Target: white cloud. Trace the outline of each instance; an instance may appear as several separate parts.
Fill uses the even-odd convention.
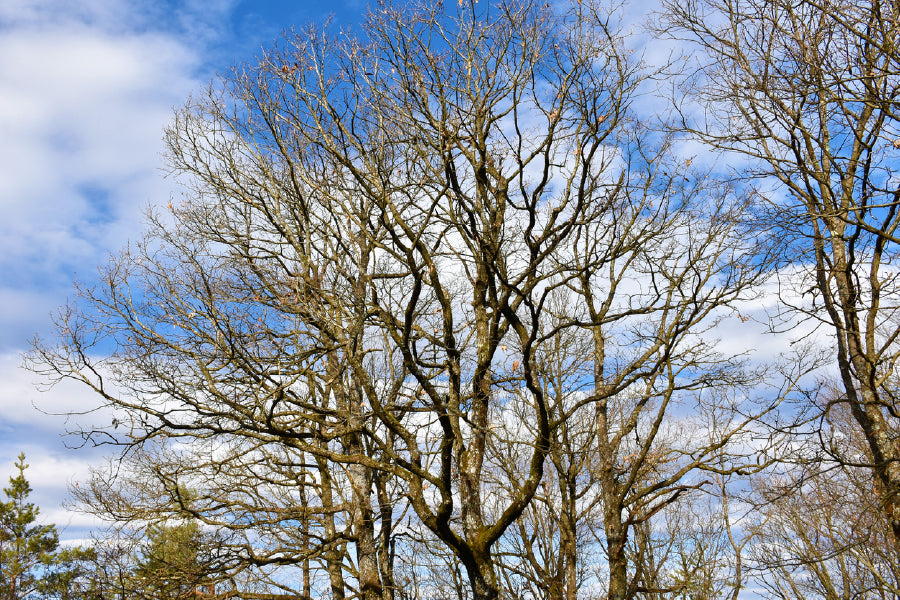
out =
[[[118,0],[3,0],[0,5],[0,210],[4,217],[0,223],[0,334],[0,485],[4,488],[20,451],[31,465],[26,474],[34,489],[31,499],[42,508],[42,521],[70,528],[62,537],[83,536],[94,519],[66,512],[61,504],[69,484],[86,477],[89,467],[110,449],[67,450],[79,440],[60,435],[78,423],[52,414],[96,406],[96,398],[85,388],[66,383],[42,394],[34,386],[35,376],[19,368],[19,353],[35,333],[49,330],[49,314],[71,297],[71,280],[90,281],[107,255],[141,234],[143,209],[150,203],[165,204],[175,185],[161,176],[162,131],[171,119],[173,107],[185,102],[190,90],[196,87],[211,33],[232,4],[231,0],[220,1],[206,11],[197,5]],[[87,424],[101,415],[80,418]]]
[[[123,0],[80,0],[76,3],[57,0],[5,0],[0,6],[0,23],[8,27],[23,28],[27,27],[36,28],[79,22],[91,23],[99,27],[125,26],[133,21],[133,12]]]
[[[40,392],[34,385],[37,376],[18,367],[20,360],[18,354],[1,354],[0,359],[0,477],[0,487],[6,487],[9,477],[16,474],[14,464],[19,453],[24,453],[29,466],[25,474],[33,490],[29,499],[41,509],[40,522],[57,524],[63,540],[75,537],[85,537],[88,531],[102,525],[94,517],[70,511],[63,504],[68,494],[68,487],[87,480],[90,467],[99,463],[102,456],[109,453],[111,449],[86,446],[75,452],[70,449],[81,442],[80,438],[64,435],[64,431],[76,428],[79,420],[84,424],[101,422],[107,413],[66,418],[59,413],[70,411],[84,411],[97,406],[97,397],[84,387],[73,383],[63,383],[48,392]]]
[[[4,331],[44,328],[48,307],[60,304],[76,270],[102,262],[106,254],[122,246],[128,238],[139,235],[142,209],[149,203],[166,202],[173,186],[161,177],[162,128],[170,121],[173,107],[183,102],[197,82],[192,76],[199,62],[197,52],[175,35],[152,31],[110,32],[111,22],[120,16],[122,5],[114,2],[73,3],[82,8],[56,11],[58,4],[49,2],[17,2],[3,7],[0,18],[6,29],[0,39],[0,132],[4,141],[0,148],[0,206],[5,218],[0,226],[0,272],[5,273],[0,288],[6,307],[19,307],[23,312],[7,310],[0,323]],[[23,344],[6,335],[0,336],[0,348],[19,347]],[[93,269],[78,274],[81,279],[92,277]],[[38,18],[47,13],[46,23]]]
[[[62,450],[49,450],[46,443],[35,439],[35,443],[25,444],[12,455],[7,456],[6,448],[0,447],[0,478],[6,488],[9,477],[17,474],[14,463],[19,452],[25,452],[28,467],[24,473],[32,489],[27,501],[35,504],[40,510],[38,521],[43,524],[54,524],[59,532],[61,539],[65,541],[71,538],[85,537],[88,531],[102,527],[103,522],[93,516],[71,510],[63,503],[68,494],[68,487],[87,479],[90,465],[97,462],[96,452],[91,457],[86,453],[73,453]]]

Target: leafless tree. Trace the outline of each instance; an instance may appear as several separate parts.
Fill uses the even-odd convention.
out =
[[[112,426],[85,432],[93,440],[145,447],[163,438],[207,459],[164,461],[156,476],[180,511],[248,536],[243,558],[258,565],[322,559],[335,597],[393,598],[396,586],[390,553],[396,496],[464,569],[473,598],[492,600],[502,592],[494,548],[538,495],[548,458],[562,486],[570,486],[578,459],[570,438],[575,419],[590,414],[592,463],[610,566],[609,598],[629,597],[626,546],[630,530],[705,482],[696,473],[727,454],[726,472],[741,469],[754,417],[772,406],[739,408],[739,388],[755,378],[736,359],[716,352],[715,325],[733,315],[728,306],[751,295],[767,264],[757,239],[741,228],[746,207],[729,189],[694,174],[661,134],[636,115],[631,103],[653,72],[629,51],[608,10],[582,1],[561,12],[529,1],[486,5],[464,0],[457,7],[376,5],[359,37],[314,29],[288,37],[255,65],[237,70],[180,111],[167,136],[170,164],[191,191],[167,213],[151,215],[148,236],[106,265],[102,282],[59,316],[59,343],[37,343],[29,364],[52,379],[72,378],[91,386],[116,413]],[[586,352],[563,371],[549,369],[560,339],[572,338]],[[490,459],[507,453],[520,469],[508,482],[491,477]],[[491,421],[512,405],[522,426],[509,437]],[[564,550],[571,557],[576,523],[565,523]],[[313,519],[318,536],[309,526],[291,538],[283,528]],[[695,412],[695,421],[672,422],[672,414]],[[678,429],[700,428],[704,435],[688,439]]]
[[[861,429],[846,403],[832,402],[841,397],[841,392],[832,387],[825,390],[820,401],[829,406],[816,421],[816,431],[805,440],[796,435],[794,457],[779,475],[759,478],[753,485],[759,508],[755,516],[755,535],[748,558],[761,586],[772,598],[839,598],[854,597],[893,598],[900,592],[900,559],[887,515],[881,508],[881,498],[871,477],[871,453]]]
[[[242,579],[241,592],[297,593],[309,599],[330,589],[333,596],[355,590],[356,571],[348,568],[347,546],[354,538],[347,507],[352,500],[342,496],[341,488],[349,487],[339,473],[318,470],[317,462],[295,454],[284,448],[263,448],[217,442],[212,446],[199,439],[188,444],[154,443],[130,451],[125,460],[94,469],[90,479],[72,488],[73,508],[98,516],[117,525],[109,538],[115,543],[138,540],[147,529],[185,518],[198,521],[209,532],[217,532],[206,540],[205,572],[212,583]],[[255,588],[246,586],[247,580],[257,583]]]
[[[897,437],[898,413],[895,381],[900,325],[898,321],[897,232],[900,215],[896,171],[900,154],[900,127],[896,103],[900,92],[900,54],[897,43],[900,26],[900,6],[896,2],[866,1],[699,0],[685,3],[666,2],[666,26],[671,34],[688,38],[707,53],[689,85],[703,106],[701,119],[685,117],[682,127],[742,165],[733,173],[762,199],[768,226],[780,232],[785,241],[785,290],[783,297],[788,306],[830,330],[836,342],[834,354],[846,401],[869,446],[881,505],[890,522],[895,540],[900,544],[900,442]]]

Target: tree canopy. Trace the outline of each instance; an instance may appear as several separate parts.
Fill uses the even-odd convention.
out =
[[[808,491],[801,466],[815,462],[822,491],[865,474],[875,477],[889,524],[897,499],[893,389],[896,345],[892,264],[897,198],[885,137],[893,126],[894,47],[874,27],[897,22],[888,8],[872,2],[872,17],[811,2],[717,6],[708,26],[699,3],[669,7],[667,33],[688,33],[713,59],[688,81],[706,112],[698,126],[682,104],[649,116],[645,101],[678,62],[652,63],[634,52],[635,39],[618,28],[617,13],[599,2],[577,1],[562,7],[524,1],[373,6],[359,36],[315,26],[288,34],[254,64],[238,67],[180,109],[166,135],[169,166],[187,187],[184,197],[149,215],[147,235],[121,252],[58,318],[58,340],[36,343],[29,365],[52,380],[74,379],[90,387],[115,417],[80,433],[92,442],[122,445],[129,460],[96,474],[78,494],[87,510],[153,531],[145,565],[169,564],[167,545],[192,531],[152,529],[168,519],[186,519],[217,535],[212,567],[222,581],[249,573],[266,589],[309,597],[396,599],[452,592],[477,598],[702,597],[740,592],[751,538],[776,542],[770,524],[787,517],[774,490]],[[823,399],[816,386],[799,387],[819,357],[802,353],[765,365],[748,359],[751,348],[719,339],[788,267],[808,268],[825,313],[801,303],[800,310],[835,327],[843,393],[828,405],[847,405],[869,447],[856,463],[800,436]],[[750,155],[749,170],[726,174],[695,164],[684,143],[697,141]],[[739,490],[743,500],[766,502],[770,521],[753,523],[728,503]],[[798,202],[781,204],[749,184],[773,176]],[[864,66],[827,61],[869,56]],[[835,138],[823,124],[849,122]],[[780,411],[784,401],[799,402],[803,411]],[[832,40],[845,54],[824,52]]]

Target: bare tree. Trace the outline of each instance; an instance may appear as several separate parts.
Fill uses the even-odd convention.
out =
[[[255,65],[238,70],[180,111],[167,136],[172,170],[183,176],[191,192],[166,215],[151,215],[149,234],[106,266],[103,282],[60,315],[58,344],[37,343],[29,364],[52,379],[71,378],[91,386],[116,413],[114,425],[85,432],[90,439],[141,447],[167,438],[207,460],[165,461],[156,476],[181,512],[248,536],[242,558],[258,565],[324,560],[335,599],[351,591],[368,600],[393,597],[391,495],[402,495],[415,517],[463,567],[474,599],[492,600],[502,593],[494,548],[536,497],[550,457],[562,485],[571,486],[576,461],[569,424],[589,413],[593,463],[610,567],[609,598],[628,598],[626,543],[630,530],[705,482],[694,474],[745,440],[752,417],[737,409],[739,394],[723,392],[752,378],[735,359],[715,352],[714,328],[733,302],[746,298],[766,268],[756,240],[741,229],[744,207],[727,186],[710,185],[670,151],[669,139],[643,124],[630,106],[651,72],[629,52],[608,11],[583,1],[560,13],[529,1],[483,5],[465,0],[453,8],[436,3],[404,9],[380,3],[368,17],[362,38],[316,30],[288,37]],[[560,336],[575,338],[587,354],[572,361],[572,376],[549,368]],[[694,424],[713,437],[681,438],[669,416],[695,407],[705,416]],[[489,477],[491,456],[514,455],[518,474],[506,482]],[[515,404],[521,427],[508,437],[490,421]],[[570,558],[576,524],[566,522],[564,547]],[[289,523],[305,523],[295,538],[284,533]]]
[[[736,600],[747,579],[744,558],[745,549],[753,538],[753,528],[748,526],[748,517],[734,512],[729,482],[746,485],[746,476],[720,472],[711,474],[715,484],[706,488],[664,508],[653,520],[642,522],[637,526],[629,550],[634,567],[634,587],[640,589],[645,599],[679,598],[687,600],[699,600],[715,598],[729,598]]]
[[[696,394],[690,376],[674,378],[665,385],[685,385],[683,390],[672,390],[669,405],[665,401],[665,389],[634,387],[630,391],[591,402],[590,373],[594,366],[593,337],[571,327],[565,336],[559,334],[541,363],[554,415],[567,415],[555,422],[544,482],[527,510],[503,539],[501,560],[506,578],[522,591],[518,597],[584,598],[598,592],[597,557],[605,557],[603,583],[606,597],[669,597],[674,594],[693,596],[704,590],[712,597],[733,584],[735,595],[741,584],[740,543],[732,536],[724,481],[762,471],[774,461],[774,439],[758,421],[788,390],[768,390],[765,407],[748,401],[747,374],[725,363],[717,373],[700,369],[705,379]],[[490,457],[505,485],[519,485],[522,456],[507,445]],[[529,439],[519,431],[529,426],[511,400],[494,420],[503,440]],[[609,442],[598,436],[605,430],[597,425],[597,410],[606,406],[613,416]],[[705,589],[699,580],[702,573],[709,580]],[[611,364],[629,365],[620,358]],[[640,380],[644,385],[650,377],[645,373]]]
[[[780,475],[759,478],[753,485],[758,504],[756,532],[749,558],[762,588],[773,598],[835,598],[858,597],[891,598],[900,593],[900,559],[887,515],[881,508],[881,496],[875,492],[871,475],[871,453],[861,429],[845,403],[827,401],[841,398],[841,393],[834,388],[827,388],[822,403],[831,404],[816,421],[816,430],[804,441],[798,436],[794,436],[794,458]]]
[[[895,434],[899,418],[895,385],[898,333],[897,227],[900,220],[896,174],[900,145],[896,103],[900,89],[900,55],[896,41],[900,32],[900,7],[896,2],[786,1],[778,0],[667,2],[669,32],[689,38],[708,54],[690,84],[705,108],[703,122],[686,118],[682,127],[714,147],[742,156],[746,168],[737,169],[734,177],[779,190],[767,196],[766,224],[780,232],[785,238],[785,266],[801,274],[785,282],[791,291],[783,297],[791,308],[828,327],[836,340],[834,355],[846,400],[869,445],[881,504],[900,545],[900,444]]]
[[[201,523],[209,533],[204,542],[204,574],[208,581],[234,587],[232,593],[288,593],[310,598],[330,590],[334,597],[355,590],[357,571],[348,571],[347,545],[354,540],[348,512],[349,498],[343,499],[340,488],[347,485],[338,472],[319,471],[317,462],[295,454],[284,448],[263,448],[217,442],[214,448],[198,439],[189,444],[146,444],[139,450],[131,450],[124,461],[115,461],[106,468],[95,468],[90,479],[71,489],[75,509],[93,514],[117,525],[110,536],[113,544],[136,543],[150,530],[188,519]],[[239,589],[228,583],[240,578],[243,586]]]

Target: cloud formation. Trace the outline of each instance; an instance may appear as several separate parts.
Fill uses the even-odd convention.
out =
[[[19,355],[34,334],[48,331],[51,314],[72,295],[72,279],[90,283],[107,254],[140,235],[143,209],[152,204],[165,204],[176,187],[162,175],[163,129],[171,119],[173,107],[182,104],[191,90],[210,77],[206,71],[205,50],[214,40],[217,23],[226,17],[232,1],[178,4],[108,0],[4,0],[0,5],[0,210],[5,217],[0,222],[0,319],[0,479],[4,487],[17,453],[24,451],[31,466],[27,474],[35,490],[33,497],[48,520],[63,524],[70,519],[57,508],[68,483],[87,474],[87,465],[103,455],[98,451],[68,452],[60,436],[66,427],[64,419],[35,411],[33,403],[52,413],[88,402],[87,391],[64,386],[42,395],[33,386],[33,377],[19,368]],[[84,535],[82,519],[65,537]]]
[[[0,294],[7,309],[0,318],[0,352],[19,348],[29,332],[44,330],[48,312],[58,303],[81,265],[100,263],[108,250],[120,246],[139,229],[141,211],[148,203],[166,200],[171,185],[159,175],[162,129],[171,118],[172,107],[182,101],[196,81],[192,78],[198,63],[195,52],[174,35],[159,31],[114,31],[110,24],[120,12],[117,3],[90,2],[67,19],[55,2],[15,2],[1,12],[4,33],[0,40],[0,128],[5,142],[0,147],[0,209],[6,217],[0,225],[0,273]],[[99,4],[108,4],[109,12],[99,11]],[[93,273],[77,273],[78,278],[90,278]]]

